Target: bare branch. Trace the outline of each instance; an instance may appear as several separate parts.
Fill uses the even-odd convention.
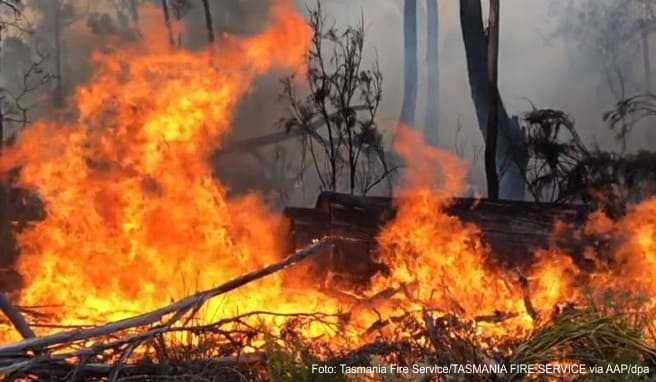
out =
[[[0,293],[0,310],[7,316],[14,326],[24,339],[34,338],[35,334],[34,333],[22,315],[11,303],[4,294],[5,293]]]
[[[324,238],[290,256],[283,260],[229,281],[215,288],[197,293],[182,299],[174,303],[151,312],[92,328],[60,332],[47,336],[27,339],[16,343],[0,346],[0,357],[35,349],[40,349],[59,344],[70,343],[107,335],[128,329],[152,324],[162,320],[167,316],[173,314],[166,322],[151,329],[133,336],[122,337],[117,340],[107,343],[102,347],[113,346],[119,343],[126,343],[141,339],[150,338],[157,334],[164,332],[186,314],[203,304],[209,299],[236,289],[244,285],[279,271],[318,253],[330,247],[332,240],[328,238]],[[85,348],[74,353],[80,355],[95,349]]]

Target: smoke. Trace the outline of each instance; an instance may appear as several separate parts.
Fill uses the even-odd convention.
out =
[[[587,5],[584,0],[571,1],[563,0],[509,0],[502,3],[499,87],[510,114],[521,116],[532,107],[561,109],[571,115],[576,121],[581,137],[588,146],[599,145],[602,149],[618,150],[619,146],[603,120],[603,113],[614,106],[616,99],[609,89],[603,71],[604,65],[595,49],[585,49],[584,36],[560,33],[563,25],[578,17],[574,10]],[[440,5],[440,111],[440,141],[445,149],[449,149],[469,160],[472,166],[472,180],[479,185],[484,184],[482,151],[484,142],[478,128],[467,79],[465,54],[460,27],[459,2],[441,0]],[[365,18],[367,46],[370,61],[378,57],[384,78],[384,102],[382,107],[381,124],[393,123],[399,115],[401,104],[403,46],[401,1],[342,0],[322,2],[326,11],[339,26],[356,22],[362,14]],[[418,120],[422,122],[425,111],[427,72],[426,46],[426,3],[420,0],[418,12],[420,86],[419,91]],[[629,146],[632,151],[652,148],[655,142],[645,139],[648,129],[643,127],[641,131],[636,131]],[[635,86],[627,88],[627,96],[641,91]],[[610,4],[619,4],[619,0],[606,0]],[[424,125],[420,122],[416,128],[423,129]]]
[[[500,68],[500,89],[507,108],[511,114],[520,116],[534,104],[538,107],[561,109],[573,116],[583,140],[590,146],[597,144],[606,149],[618,149],[612,133],[603,125],[602,116],[616,101],[606,84],[599,58],[593,49],[583,49],[578,36],[554,33],[566,22],[571,22],[573,8],[569,0],[507,0],[502,5]],[[62,83],[65,95],[70,95],[78,84],[88,79],[91,72],[88,57],[93,49],[106,49],[110,40],[138,38],[139,15],[132,12],[130,0],[75,1],[57,0],[49,1],[31,0],[26,2],[27,14],[35,33],[26,39],[26,46],[37,47],[49,55],[48,70],[56,71],[53,35],[55,15],[52,4],[63,4],[61,45]],[[464,50],[460,28],[458,1],[442,0],[440,6],[440,141],[443,147],[456,153],[471,162],[471,182],[484,185],[482,156],[483,140],[479,131],[469,91]],[[367,66],[378,60],[384,79],[384,93],[378,121],[380,126],[393,126],[399,116],[402,100],[403,69],[402,1],[397,0],[322,0],[322,5],[328,18],[338,27],[352,25],[365,18]],[[285,112],[285,106],[279,99],[279,78],[287,73],[270,73],[257,80],[239,106],[230,139],[235,140],[278,132],[275,123]],[[263,159],[271,164],[285,155],[284,161],[293,162],[296,154],[292,144],[282,147],[261,149],[259,157],[248,154],[221,159],[217,172],[235,193],[254,188],[277,193],[272,184],[272,169],[263,169]],[[228,34],[246,35],[258,32],[268,16],[269,2],[257,0],[211,2],[215,33],[218,39]],[[182,21],[181,44],[185,49],[196,50],[206,46],[207,37],[202,2],[194,0],[170,0],[174,22],[178,15]],[[419,85],[417,121],[424,120],[427,91],[426,28],[426,3],[419,0],[418,15],[419,47]],[[23,48],[14,46],[3,51],[4,61],[13,63],[13,69],[2,73],[4,82],[10,81],[26,55]],[[654,143],[646,138],[646,132],[637,130],[628,146],[633,150],[650,148]],[[294,0],[301,13],[316,5],[314,1]],[[36,109],[36,115],[48,115],[53,106],[44,101]],[[161,0],[146,1],[153,10],[161,11]],[[305,191],[312,198],[317,188],[311,185]],[[417,128],[424,129],[423,122],[418,122]],[[298,203],[311,201],[297,198]],[[606,0],[611,4],[620,0]]]

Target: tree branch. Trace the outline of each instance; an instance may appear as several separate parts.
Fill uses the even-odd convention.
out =
[[[65,331],[42,337],[31,338],[12,344],[0,346],[0,356],[19,353],[35,349],[39,349],[54,345],[74,342],[107,335],[128,329],[155,323],[162,320],[166,315],[175,314],[166,323],[139,334],[120,338],[112,343],[132,341],[136,339],[147,338],[167,329],[184,315],[202,305],[209,299],[236,289],[244,285],[282,270],[309,257],[318,253],[332,245],[332,238],[325,238],[312,244],[281,261],[236,278],[212,289],[206,290],[184,298],[174,303],[148,313],[99,326],[94,328]]]
[[[13,306],[4,293],[0,293],[0,310],[4,313],[24,339],[34,338],[35,334],[34,333],[20,312]]]

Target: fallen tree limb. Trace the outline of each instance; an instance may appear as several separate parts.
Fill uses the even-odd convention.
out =
[[[88,363],[72,364],[59,359],[45,361],[37,365],[32,369],[34,374],[44,376],[53,377],[54,380],[83,380],[88,377],[105,378],[113,372],[115,366],[101,363]],[[218,368],[249,367],[266,362],[266,353],[259,351],[251,353],[246,353],[234,356],[226,356],[200,361],[206,363],[206,367],[211,366]],[[134,364],[124,365],[117,380],[128,379],[133,375],[142,376],[146,381],[155,376],[160,376],[170,370],[171,365],[165,365],[154,363],[149,363],[145,364]],[[185,366],[183,364],[172,366]]]
[[[11,303],[4,293],[0,293],[0,309],[7,317],[24,339],[34,338],[35,334],[34,333],[22,315]]]
[[[548,249],[555,237],[556,221],[576,228],[584,225],[591,211],[588,206],[582,205],[560,204],[462,198],[451,198],[444,207],[444,212],[448,215],[456,217],[464,223],[473,224],[480,229],[482,241],[490,247],[493,256],[512,267],[523,266],[531,261],[531,254],[540,249]],[[397,211],[399,200],[383,197],[363,197],[324,191],[318,198],[314,208],[285,208],[285,214],[291,222],[291,248],[304,246],[310,238],[341,234],[361,238],[362,245],[366,250],[336,243],[336,253],[345,253],[342,263],[334,264],[330,270],[348,274],[352,277],[360,277],[367,274],[367,266],[373,273],[375,265],[369,255],[376,245],[376,238],[382,228],[393,219]],[[568,243],[561,248],[573,249],[575,243]],[[575,258],[581,257],[582,253],[572,253]],[[360,263],[361,267],[353,266]]]
[[[324,118],[320,118],[315,121],[310,122],[306,129],[293,129],[289,131],[284,131],[262,136],[254,137],[232,142],[228,142],[215,154],[218,156],[237,152],[248,151],[259,147],[281,143],[292,138],[308,135],[314,139],[321,141],[321,135],[316,131],[326,123]],[[351,108],[355,111],[364,111],[369,109],[366,105],[358,105]],[[329,115],[329,119],[339,114],[337,112]]]
[[[165,324],[134,336],[128,336],[112,342],[114,344],[123,343],[142,338],[164,331],[187,313],[195,309],[211,298],[231,291],[251,282],[280,271],[317,253],[331,246],[332,239],[324,238],[293,254],[282,261],[275,263],[229,281],[215,288],[197,293],[182,299],[174,303],[151,312],[89,329],[80,329],[61,332],[46,336],[26,339],[16,343],[0,346],[0,356],[44,348],[52,345],[69,343],[107,335],[124,330],[156,323],[169,314],[175,314]],[[94,351],[90,347],[77,352],[81,354],[85,351]]]

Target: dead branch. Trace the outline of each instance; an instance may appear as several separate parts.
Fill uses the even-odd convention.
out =
[[[85,363],[81,362],[77,365],[58,360],[52,360],[49,362],[45,362],[35,369],[33,369],[35,374],[52,376],[55,375],[66,376],[61,380],[83,380],[82,376],[87,377],[96,376],[101,378],[105,378],[114,370],[115,366],[102,363]],[[246,353],[234,356],[227,356],[219,357],[203,361],[210,367],[221,369],[225,368],[240,367],[251,367],[266,362],[266,354],[261,351],[257,351],[250,353]],[[122,376],[116,378],[119,380],[126,380],[133,376],[138,376],[137,380],[146,380],[154,375],[160,375],[172,365],[166,365],[150,363],[143,364],[134,364],[124,365],[121,372]],[[178,363],[178,367],[184,366],[184,363]]]
[[[34,333],[20,312],[15,308],[4,294],[5,293],[0,293],[0,310],[4,313],[24,339],[34,338],[35,334]]]
[[[306,130],[295,128],[288,131],[284,131],[256,137],[230,142],[229,142],[216,153],[217,156],[239,152],[248,151],[259,147],[277,144],[281,143],[292,138],[297,138],[309,134],[311,138],[321,142],[322,138],[317,131],[326,124],[326,120],[321,117],[309,123]],[[362,111],[367,110],[367,105],[358,105],[351,108],[355,111]],[[339,113],[331,113],[328,118],[335,118]]]
[[[61,332],[46,336],[26,339],[16,343],[0,346],[0,358],[5,356],[37,349],[42,349],[53,345],[70,343],[107,335],[129,329],[152,324],[162,320],[166,315],[174,314],[166,322],[149,330],[135,335],[125,336],[102,345],[81,349],[67,356],[81,355],[91,353],[97,354],[98,350],[146,339],[167,331],[176,322],[188,313],[196,309],[209,299],[236,289],[244,285],[277,272],[320,252],[332,245],[332,239],[325,238],[297,252],[283,260],[229,281],[215,288],[197,293],[154,311],[89,329],[81,329]]]

